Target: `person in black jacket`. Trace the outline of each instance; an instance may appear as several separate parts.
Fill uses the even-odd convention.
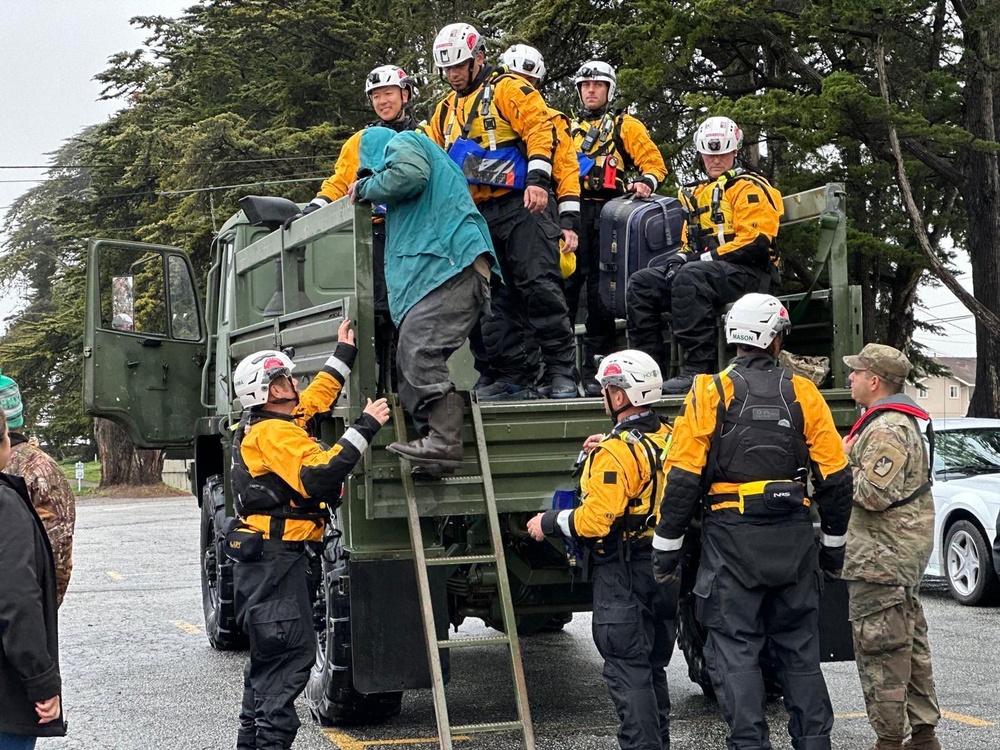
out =
[[[737,347],[737,358],[721,374],[697,376],[675,423],[665,463],[666,484],[653,540],[652,566],[656,582],[671,585],[678,579],[685,535],[700,505],[701,511],[701,556],[693,590],[696,617],[708,632],[704,653],[722,713],[731,730],[726,743],[728,750],[759,750],[770,747],[760,655],[769,642],[789,716],[788,729],[795,750],[831,750],[832,706],[820,666],[819,600],[823,577],[837,577],[844,565],[846,535],[852,507],[852,473],[842,449],[831,410],[811,381],[778,367],[775,360],[790,326],[788,312],[775,297],[752,292],[735,302],[726,319],[726,340]],[[818,505],[821,533],[817,544],[810,515],[810,504]],[[806,497],[809,477],[814,494]]]
[[[56,583],[52,550],[42,523],[30,501],[24,481],[20,478],[0,473],[0,567],[4,574],[0,578],[0,746],[6,750],[33,750],[37,736],[61,736],[66,733],[61,706],[61,681],[58,663]],[[6,422],[0,418],[0,472],[10,460],[11,448]]]

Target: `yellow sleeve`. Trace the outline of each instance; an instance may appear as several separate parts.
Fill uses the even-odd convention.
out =
[[[660,186],[667,175],[668,171],[661,153],[651,138],[645,125],[637,119],[625,113],[622,120],[621,135],[622,143],[629,157],[642,176],[652,179],[654,191]]]
[[[582,504],[572,512],[569,523],[572,535],[589,538],[601,538],[607,536],[614,521],[623,515],[625,507],[633,489],[630,485],[632,479],[619,458],[611,447],[618,439],[610,439],[601,443],[588,458],[581,479]]]
[[[576,150],[570,130],[568,116],[556,110],[551,110],[552,123],[556,130],[556,146],[553,167],[553,172],[555,187],[555,192],[561,208],[563,203],[567,201],[575,202],[575,210],[579,211],[580,189],[580,180],[579,165],[576,154]]]
[[[804,435],[811,459],[819,470],[821,480],[846,467],[848,462],[828,404],[824,401],[817,388],[812,382],[798,375],[793,375],[792,380],[797,400],[801,404],[804,422]]]
[[[668,476],[672,466],[693,474],[700,475],[705,467],[716,427],[717,408],[720,396],[711,375],[698,375],[686,398],[682,412],[675,420],[669,444],[665,467]],[[732,381],[723,375],[722,380],[724,392],[722,396],[727,404],[732,397],[733,390]]]
[[[452,95],[450,95],[438,103],[429,121],[423,124],[421,131],[441,147],[445,149],[446,137],[443,129],[443,125]]]
[[[276,474],[302,496],[311,497],[303,482],[303,469],[328,466],[345,448],[340,442],[325,452],[319,443],[311,439],[304,430],[293,423],[272,418],[253,426],[244,442],[242,454],[251,476],[259,476],[268,472]]]
[[[528,185],[548,186],[552,177],[552,167],[556,143],[556,130],[549,115],[549,109],[541,95],[527,83],[510,76],[502,76],[497,81],[494,97],[498,111],[520,137],[527,149],[528,167]]]
[[[331,202],[347,195],[349,185],[356,180],[359,163],[359,152],[361,138],[363,131],[357,131],[344,143],[335,166],[334,174],[323,182],[317,197],[323,197]]]
[[[317,414],[329,411],[341,392],[342,384],[337,378],[325,371],[321,370],[307,387],[300,394],[300,401],[293,413],[294,420],[300,427],[304,427],[307,421]]]
[[[783,203],[779,192],[761,180],[750,178],[745,178],[737,181],[726,190],[726,198],[732,207],[734,238],[720,246],[716,251],[719,257],[761,244],[761,234],[769,244],[778,234],[780,218],[783,211]]]

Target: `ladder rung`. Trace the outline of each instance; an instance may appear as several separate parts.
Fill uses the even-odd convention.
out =
[[[519,721],[513,721],[509,722],[500,722],[484,723],[461,725],[452,725],[450,728],[453,734],[464,734],[513,731],[523,731],[523,723]]]
[[[504,634],[499,636],[488,636],[467,638],[446,640],[439,640],[438,645],[440,649],[449,648],[457,648],[472,647],[486,645],[505,645],[509,643],[509,638]]]
[[[445,476],[438,479],[430,479],[426,480],[416,479],[415,484],[419,486],[461,485],[476,484],[483,484],[483,479],[481,475],[461,475],[459,476]]]
[[[428,558],[426,561],[427,566],[459,565],[477,563],[496,563],[496,556],[493,554],[486,554],[482,555],[470,555]]]

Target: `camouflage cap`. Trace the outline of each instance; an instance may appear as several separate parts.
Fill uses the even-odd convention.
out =
[[[17,383],[12,379],[2,374],[0,369],[0,403],[8,428],[13,429],[21,428],[23,424],[23,404]]]
[[[860,371],[867,370],[896,385],[903,385],[913,366],[902,352],[888,345],[871,343],[866,345],[858,355],[843,356],[844,363],[853,370]]]

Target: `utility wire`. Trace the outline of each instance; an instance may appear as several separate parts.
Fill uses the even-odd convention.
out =
[[[278,157],[232,160],[223,160],[200,162],[161,160],[155,160],[155,165],[194,166],[208,166],[226,164],[239,164],[304,160],[337,158],[338,154],[319,154],[310,156]],[[48,165],[0,165],[0,169],[16,170],[23,169],[97,169],[124,168],[124,165],[110,164],[50,164]]]

